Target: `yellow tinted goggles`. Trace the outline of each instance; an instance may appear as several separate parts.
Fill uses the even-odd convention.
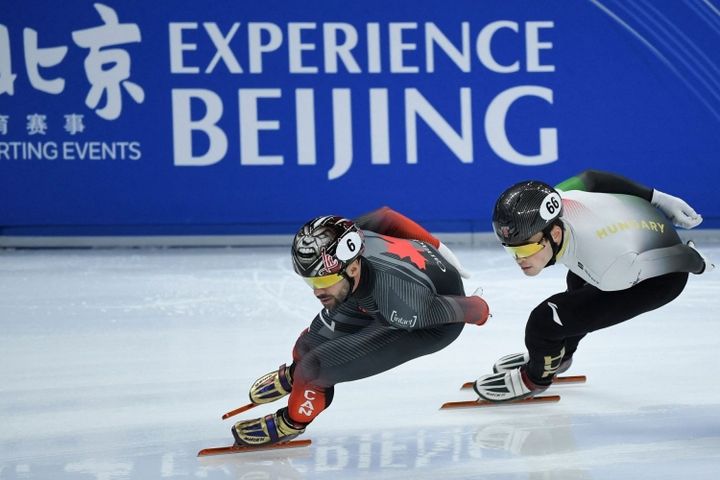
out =
[[[302,277],[305,281],[311,288],[316,289],[322,289],[330,287],[338,283],[344,278],[343,275],[338,273],[324,276],[314,277]]]
[[[545,246],[542,241],[516,245],[511,245],[503,244],[503,246],[507,252],[511,254],[515,259],[527,258],[541,251]]]

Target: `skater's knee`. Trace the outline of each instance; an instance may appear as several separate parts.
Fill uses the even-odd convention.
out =
[[[296,341],[292,353],[293,359],[296,363],[304,357],[312,348],[312,346],[308,338],[309,329],[305,329],[300,335]]]
[[[548,301],[536,307],[530,314],[526,327],[526,337],[549,338],[557,339],[564,337],[560,327],[562,326],[557,310],[557,306]]]
[[[322,374],[322,369],[320,359],[312,352],[305,355],[296,363],[292,373],[296,383],[317,384]]]

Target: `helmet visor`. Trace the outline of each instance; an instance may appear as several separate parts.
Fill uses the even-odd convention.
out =
[[[522,244],[516,245],[510,245],[503,243],[503,246],[508,253],[516,259],[526,258],[531,256],[539,252],[546,247],[542,240],[539,242],[530,242]]]
[[[302,277],[305,281],[311,288],[316,289],[322,289],[330,287],[340,282],[344,278],[341,273],[315,277]]]

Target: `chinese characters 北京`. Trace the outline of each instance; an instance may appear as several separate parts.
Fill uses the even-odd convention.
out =
[[[120,23],[115,9],[96,3],[95,7],[103,22],[103,25],[72,32],[72,38],[76,45],[89,50],[84,62],[84,70],[91,87],[85,99],[85,104],[99,116],[107,120],[115,120],[122,114],[123,88],[136,103],[143,103],[145,96],[143,88],[135,82],[130,81],[131,59],[127,51],[117,46],[141,42],[141,35],[138,25],[131,23]],[[59,65],[67,55],[68,46],[40,47],[37,31],[27,27],[23,31],[24,56],[27,75],[31,85],[37,90],[54,95],[62,93],[65,87],[65,79],[61,77],[50,78],[41,74],[41,69],[48,69]],[[14,95],[14,82],[17,76],[12,71],[10,39],[8,28],[0,23],[0,94]],[[35,116],[27,121],[33,125],[32,135],[44,132],[41,119]],[[82,131],[82,126],[74,118],[66,123],[66,131]]]

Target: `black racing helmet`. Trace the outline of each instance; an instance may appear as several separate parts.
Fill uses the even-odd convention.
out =
[[[364,250],[364,239],[363,234],[351,220],[337,216],[323,216],[314,218],[302,226],[294,237],[291,251],[294,271],[303,277],[324,277],[343,273],[345,267],[361,255]]]
[[[562,213],[562,200],[558,192],[548,184],[538,181],[524,181],[511,186],[500,195],[495,205],[492,222],[494,231],[499,240],[504,244],[521,244],[528,241],[532,236],[540,232],[544,232],[555,223]]]

